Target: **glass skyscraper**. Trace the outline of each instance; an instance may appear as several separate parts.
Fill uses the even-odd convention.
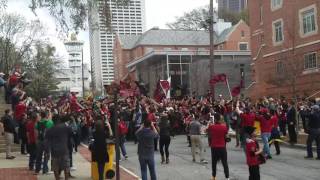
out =
[[[114,71],[113,48],[115,34],[127,34],[138,35],[143,33],[145,29],[145,0],[132,0],[128,6],[119,6],[113,1],[110,0],[108,1],[112,17],[111,24],[112,29],[108,32],[105,28],[105,22],[101,13],[103,2],[98,7],[99,10],[93,8],[90,13],[89,22],[90,46],[91,61],[92,79],[93,87],[98,90],[103,90],[103,86],[109,84],[114,81]]]

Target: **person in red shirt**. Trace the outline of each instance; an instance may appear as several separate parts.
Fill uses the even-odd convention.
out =
[[[259,148],[259,145],[256,139],[255,140],[256,135],[255,132],[255,128],[253,127],[248,126],[245,130],[248,135],[249,133],[249,137],[246,140],[246,156],[247,164],[249,168],[249,180],[260,180],[260,175],[259,164],[260,164],[258,156],[262,153],[262,149]]]
[[[278,115],[275,110],[270,110],[271,118],[271,120],[270,118],[272,128],[271,133],[270,141],[272,142],[272,139],[276,150],[276,155],[279,155],[280,153],[279,138],[280,140],[280,132],[278,128],[278,124],[279,120]],[[270,147],[272,144],[271,142]]]
[[[258,121],[260,121],[261,135],[262,141],[264,145],[263,149],[265,156],[266,154],[267,159],[272,159],[271,152],[270,154],[269,140],[271,136],[272,124],[270,118],[271,120],[271,117],[269,113],[268,109],[264,108],[262,108],[259,113],[261,114],[257,116]]]
[[[156,125],[157,119],[155,115],[156,109],[155,110],[154,106],[150,106],[148,110],[147,119],[149,121],[150,121]],[[154,150],[157,151],[158,151],[158,138],[157,136],[154,140]]]
[[[223,119],[222,121],[221,114],[216,114],[214,115],[215,123],[208,126],[208,133],[210,138],[210,142],[212,163],[212,180],[216,180],[216,166],[218,161],[221,160],[224,170],[225,176],[227,180],[229,179],[229,171],[227,159],[226,138],[228,131],[226,124],[222,123]]]
[[[244,112],[242,112],[238,110],[238,112],[240,116],[241,121],[240,124],[240,137],[241,145],[244,149],[245,147],[246,139],[248,136],[245,132],[245,128],[248,127],[254,127],[254,123],[256,118],[256,114],[248,107],[244,109]]]
[[[26,101],[18,101],[20,102],[16,105],[14,114],[15,120],[19,123],[20,123],[22,119],[24,114],[26,114],[26,110],[27,108],[25,102]]]
[[[82,110],[83,108],[79,103],[77,99],[76,94],[75,92],[71,92],[70,100],[70,104],[71,112],[76,112],[76,113],[80,112],[81,108]]]
[[[29,157],[29,170],[34,170],[35,166],[36,159],[37,153],[37,149],[36,142],[37,138],[35,130],[35,126],[39,119],[39,115],[35,112],[31,114],[31,118],[28,121],[26,125],[27,138],[29,151],[30,156]]]

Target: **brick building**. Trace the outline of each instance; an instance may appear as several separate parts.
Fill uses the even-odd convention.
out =
[[[172,30],[156,29],[154,28],[141,35],[116,35],[114,50],[115,66],[115,79],[118,81],[129,75],[136,79],[144,82],[148,85],[151,93],[156,83],[159,78],[164,79],[171,76],[174,85],[173,89],[183,88],[187,94],[194,90],[203,95],[209,87],[208,82],[210,78],[209,59],[209,33],[205,31],[190,31]],[[250,29],[243,20],[236,25],[223,31],[219,36],[215,35],[215,72],[219,73],[229,73],[230,82],[231,86],[236,85],[239,81],[239,69],[244,67],[246,74],[247,85],[251,84],[250,68],[251,58],[251,54],[249,50],[250,44]],[[222,90],[216,93],[228,94],[228,91]],[[206,84],[198,84],[204,82]]]
[[[320,58],[320,34],[319,30],[320,20],[319,16],[320,4],[320,0],[248,0],[248,6],[250,19],[251,37],[251,47],[253,63],[252,64],[253,68],[254,82],[250,89],[252,97],[260,97],[264,95],[271,96],[282,96],[291,97],[295,95],[301,96],[310,96],[316,93],[320,90],[320,64],[318,59]]]

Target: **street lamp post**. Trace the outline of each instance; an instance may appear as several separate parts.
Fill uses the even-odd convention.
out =
[[[214,26],[213,28],[214,22],[214,17],[213,4],[213,0],[210,0],[210,8],[209,12],[210,16],[209,21],[210,19],[209,28],[210,45],[210,75],[210,79],[214,74]],[[213,85],[211,85],[211,92],[214,99],[215,96],[215,90]]]
[[[82,58],[81,56],[82,60],[81,59],[82,63],[82,67],[81,65],[82,69],[82,95],[83,99],[85,96],[85,92],[84,77],[84,62],[83,51],[83,47],[82,49],[82,53],[81,51]]]

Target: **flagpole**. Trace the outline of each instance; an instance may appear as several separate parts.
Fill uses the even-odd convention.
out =
[[[229,83],[228,78],[229,77],[226,77],[226,81],[229,93],[231,100],[234,99],[232,97],[232,93],[231,92]]]

